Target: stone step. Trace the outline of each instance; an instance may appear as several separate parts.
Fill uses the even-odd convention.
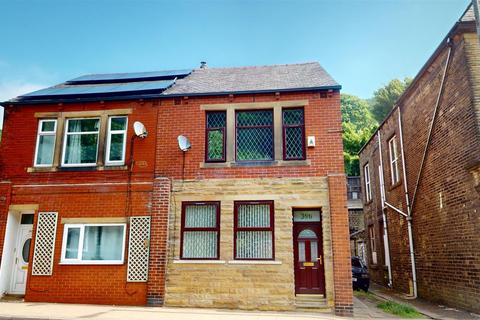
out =
[[[326,310],[326,311],[330,310],[330,307],[328,307],[327,302],[323,295],[297,295],[295,298],[295,305],[297,309],[317,309]]]

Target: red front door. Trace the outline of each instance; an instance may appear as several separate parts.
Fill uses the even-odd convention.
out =
[[[294,219],[294,228],[293,232],[294,244],[295,282],[295,294],[325,294],[324,273],[323,246],[321,225],[321,221],[303,221],[300,219]],[[300,214],[312,216],[310,211],[301,210]],[[318,214],[314,215],[320,217],[319,210],[317,210]],[[296,218],[299,212],[294,212]]]

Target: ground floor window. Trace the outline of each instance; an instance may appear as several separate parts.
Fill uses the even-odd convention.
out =
[[[273,201],[255,201],[251,202],[245,201],[236,201],[234,204],[234,243],[235,259],[246,260],[269,260],[274,259],[274,212]]]
[[[220,202],[183,202],[182,207],[181,257],[181,259],[218,259],[219,255],[219,240]]]
[[[61,263],[84,264],[119,264],[123,263],[124,257],[126,224],[66,224],[64,228]]]

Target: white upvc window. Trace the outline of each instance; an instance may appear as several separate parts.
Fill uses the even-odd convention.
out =
[[[100,118],[78,118],[74,119],[67,119],[66,124],[62,157],[62,166],[68,167],[91,166],[96,166],[97,162],[99,135],[100,123]]]
[[[369,165],[367,162],[364,167],[364,176],[365,188],[366,202],[368,202],[372,200],[371,182],[370,175]]]
[[[106,152],[106,165],[123,165],[125,162],[126,138],[127,138],[127,122],[128,120],[126,116],[113,116],[109,117],[108,124],[107,143]]]
[[[52,166],[53,162],[56,138],[57,120],[55,119],[43,119],[39,121],[37,139],[34,162],[35,167],[47,167]]]
[[[373,225],[372,225],[368,227],[369,232],[371,257],[372,264],[376,265],[377,263],[376,241],[375,234],[375,230]]]
[[[391,184],[393,185],[399,182],[400,180],[399,170],[398,165],[398,156],[397,147],[396,136],[394,136],[388,141],[389,149],[390,164],[391,178]]]
[[[124,260],[126,224],[65,224],[64,229],[62,246],[61,261],[62,264],[123,264]]]

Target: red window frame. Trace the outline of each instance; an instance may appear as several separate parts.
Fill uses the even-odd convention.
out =
[[[227,116],[226,111],[208,111],[206,112],[205,121],[205,162],[225,162],[226,160],[226,126]],[[209,156],[209,146],[208,139],[210,130],[211,131],[220,131],[222,132],[223,140],[223,147],[222,158],[220,159],[209,159],[208,154]],[[224,113],[225,115],[225,126],[223,127],[215,127],[209,128],[208,125],[208,115],[214,113]]]
[[[275,122],[274,109],[251,109],[247,110],[235,110],[235,158],[236,162],[245,162],[256,161],[254,162],[261,161],[266,162],[275,160]],[[272,159],[264,160],[251,159],[239,160],[237,155],[238,145],[238,129],[257,129],[260,128],[271,128],[272,132],[272,151],[273,149]],[[272,121],[271,125],[267,125],[245,126],[238,126],[238,114],[248,112],[261,112],[263,111],[268,111],[272,113]]]
[[[207,201],[203,202],[199,201],[185,201],[187,202],[182,202],[181,223],[180,251],[180,259],[185,260],[219,260],[220,254],[220,201]],[[183,257],[184,232],[188,231],[217,231],[217,252],[215,258],[199,258]],[[194,205],[214,205],[216,208],[216,227],[209,227],[199,228],[185,227],[185,219],[186,207]]]
[[[298,160],[305,160],[306,158],[306,153],[305,132],[305,115],[304,108],[283,108],[282,111],[282,118],[283,150],[283,160],[287,161]],[[287,142],[286,139],[286,134],[287,128],[301,128],[302,132],[302,157],[296,158],[287,158],[286,149]],[[292,110],[301,110],[303,114],[303,123],[301,124],[289,125],[285,124],[284,119],[285,111],[290,111]]]
[[[234,201],[234,260],[275,260],[275,243],[274,220],[274,200],[263,200],[261,201]],[[271,231],[272,235],[272,258],[237,258],[237,232],[241,231]],[[238,227],[238,210],[239,206],[244,205],[254,205],[257,204],[268,204],[270,208],[270,227]]]

